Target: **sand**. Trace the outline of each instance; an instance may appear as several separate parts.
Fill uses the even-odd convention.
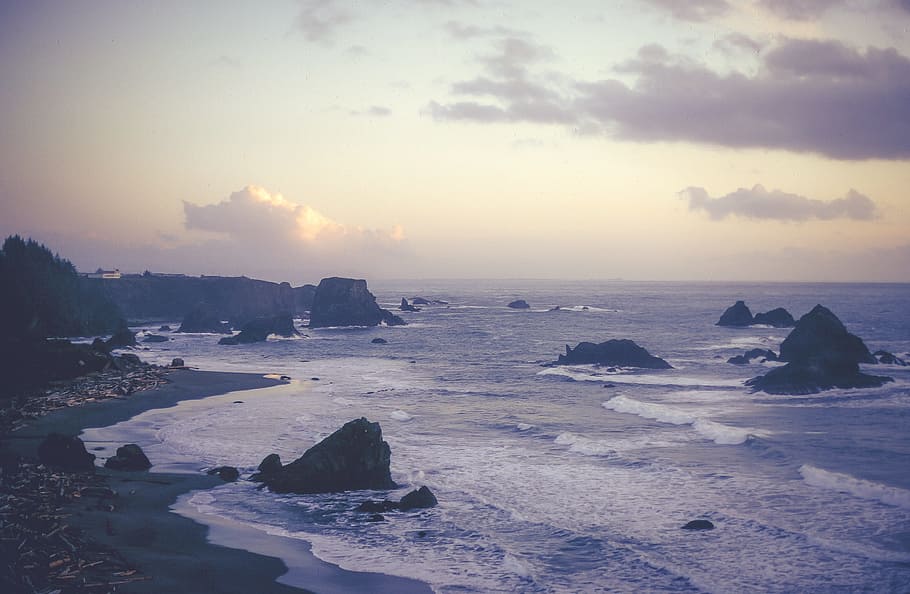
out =
[[[100,510],[86,504],[73,504],[69,523],[83,529],[94,539],[119,551],[151,580],[131,584],[122,591],[141,593],[175,592],[188,593],[296,593],[312,591],[321,594],[356,592],[415,594],[432,592],[428,586],[418,581],[375,573],[345,571],[313,556],[307,543],[294,539],[271,536],[257,529],[181,507],[182,516],[169,510],[181,494],[196,490],[210,488],[222,483],[219,478],[205,475],[156,473],[153,468],[147,472],[117,472],[99,468],[98,474],[108,477],[108,485],[117,492],[114,511]],[[108,426],[128,419],[146,410],[174,406],[180,401],[281,384],[278,380],[250,374],[179,370],[167,376],[171,383],[159,389],[55,412],[31,422],[28,427],[13,434],[10,445],[24,455],[34,458],[39,441],[50,432],[78,435],[84,428]],[[305,584],[306,590],[274,581],[282,575],[296,584]],[[287,559],[293,570],[291,575],[282,559]]]

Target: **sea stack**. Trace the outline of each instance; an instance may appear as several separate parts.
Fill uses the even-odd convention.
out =
[[[315,293],[310,316],[309,328],[345,326],[375,326],[381,323],[391,326],[406,324],[401,318],[379,307],[373,294],[369,291],[366,280],[335,277],[321,279]]]

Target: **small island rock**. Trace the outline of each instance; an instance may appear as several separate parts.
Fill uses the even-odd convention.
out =
[[[529,309],[530,305],[523,299],[519,299],[509,303],[507,307],[514,309]]]
[[[628,339],[612,339],[599,344],[584,342],[579,343],[574,349],[567,345],[565,355],[560,355],[554,365],[562,365],[594,364],[601,365],[658,369],[672,369],[671,365],[661,358],[651,355],[647,350]]]
[[[150,461],[140,447],[136,444],[127,444],[118,448],[115,456],[107,459],[104,465],[108,469],[131,471],[148,470],[152,465]]]
[[[716,324],[719,326],[741,327],[750,326],[753,322],[753,316],[750,310],[741,299],[733,305],[726,309]]]

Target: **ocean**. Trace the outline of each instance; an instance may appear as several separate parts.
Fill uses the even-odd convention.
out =
[[[347,569],[419,578],[440,593],[499,592],[910,592],[910,367],[867,365],[864,371],[895,378],[880,389],[828,391],[807,397],[751,393],[742,383],[778,363],[728,364],[727,358],[755,347],[777,349],[790,329],[715,327],[723,309],[742,298],[754,313],[784,306],[797,318],[821,302],[872,350],[884,349],[910,360],[910,284],[763,284],[558,281],[375,281],[369,286],[381,304],[406,318],[406,327],[304,329],[305,337],[238,346],[219,346],[215,335],[179,335],[139,353],[145,360],[166,365],[175,355],[202,369],[282,374],[294,379],[287,385],[184,402],[174,408],[149,411],[116,426],[85,431],[86,445],[111,449],[130,440],[141,444],[158,470],[188,472],[229,464],[248,474],[272,451],[288,462],[350,420],[363,416],[379,422],[392,451],[392,477],[402,487],[393,493],[357,492],[328,495],[277,495],[244,480],[185,496],[175,508],[258,527],[269,534],[306,540],[317,557]],[[609,370],[592,366],[545,367],[571,344],[629,338],[674,366],[674,370]],[[440,506],[418,512],[386,514],[387,522],[371,523],[352,509],[363,500],[399,496],[424,484],[436,494]],[[411,314],[396,311],[399,300],[418,296],[448,301]],[[693,519],[710,519],[716,529],[694,533],[680,528]],[[505,304],[521,297],[531,310],[510,310]],[[292,571],[283,581],[298,585]]]

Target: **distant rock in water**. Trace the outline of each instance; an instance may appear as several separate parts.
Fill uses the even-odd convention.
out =
[[[118,448],[115,456],[107,459],[104,466],[109,469],[129,471],[137,471],[149,469],[152,465],[143,450],[136,444],[127,444]]]
[[[566,345],[566,355],[560,355],[555,365],[563,365],[590,364],[657,369],[672,369],[671,365],[661,358],[651,355],[647,350],[628,339],[613,339],[599,344],[584,342],[579,343],[574,349]]]
[[[231,331],[230,325],[222,321],[215,311],[205,304],[200,304],[186,314],[180,327],[176,332],[189,333],[212,333],[229,334]]]
[[[744,301],[740,300],[733,305],[726,309],[716,324],[720,326],[744,327],[753,324],[753,316],[749,308],[745,305]]]
[[[172,361],[170,365],[172,367],[184,367],[185,365],[185,361],[181,358],[177,357],[172,359]]]
[[[751,363],[751,359],[762,358],[762,362],[767,361],[777,361],[778,359],[777,355],[772,351],[767,349],[756,348],[746,352],[742,355],[738,355],[730,358],[727,362],[733,364],[742,365]]]
[[[161,332],[171,332],[172,330],[172,328],[168,325],[163,325],[159,327],[158,331]]]
[[[321,279],[314,296],[310,317],[309,327],[313,328],[343,326],[375,326],[381,323],[391,326],[405,324],[404,320],[388,311],[379,307],[374,296],[368,291],[366,280],[334,277]]]
[[[223,338],[219,340],[219,344],[228,345],[246,344],[265,341],[272,334],[285,337],[300,336],[293,324],[293,318],[289,315],[280,315],[278,316],[266,317],[258,318],[244,325],[239,334],[232,336]]]
[[[419,312],[420,308],[416,307],[408,302],[407,298],[402,298],[399,308],[402,311],[415,312]]]
[[[235,482],[239,477],[239,472],[237,468],[230,466],[222,466],[214,468],[207,471],[207,475],[216,475],[224,481],[227,482]]]
[[[78,472],[83,471],[94,472],[94,467],[95,454],[88,453],[81,438],[51,432],[41,443],[38,448],[38,457],[40,462],[45,465],[57,467],[65,471]]]
[[[848,332],[839,319],[829,309],[817,304],[813,310],[801,317],[795,328],[781,344],[779,360],[786,361],[787,365],[772,370],[765,375],[748,380],[745,384],[756,390],[777,394],[809,394],[835,388],[858,388],[879,387],[893,378],[864,374],[859,371],[859,363],[873,364],[878,362],[860,338]]]
[[[372,339],[371,342],[373,344],[387,344],[387,340],[383,338],[379,337]]]
[[[367,489],[382,490],[394,489],[397,485],[392,481],[390,473],[390,447],[383,439],[379,423],[371,423],[365,417],[347,423],[341,428],[305,452],[300,458],[270,473],[261,473],[261,479],[272,491],[280,493],[290,492],[303,494],[336,492]]]
[[[713,530],[715,527],[711,521],[703,519],[698,520],[694,520],[689,522],[682,527],[682,529],[687,530]]]
[[[142,341],[144,343],[160,343],[167,342],[170,340],[168,337],[152,334],[150,334],[145,336]]]
[[[424,297],[416,296],[418,297],[412,297],[410,300],[413,305],[448,305],[447,301],[436,299],[431,299]]]
[[[794,327],[796,323],[791,314],[786,309],[778,307],[765,313],[756,313],[751,324],[758,325],[766,325],[778,328],[790,327]]]
[[[423,486],[418,489],[410,492],[404,496],[399,502],[388,500],[379,501],[371,500],[364,501],[357,507],[355,511],[367,513],[383,513],[391,511],[408,511],[416,509],[426,509],[434,507],[438,504],[438,500],[428,487]]]
[[[530,305],[523,299],[519,299],[509,303],[507,307],[514,309],[529,309]]]
[[[872,354],[877,359],[879,363],[884,364],[903,366],[907,366],[906,362],[892,353],[883,350],[879,350]]]

